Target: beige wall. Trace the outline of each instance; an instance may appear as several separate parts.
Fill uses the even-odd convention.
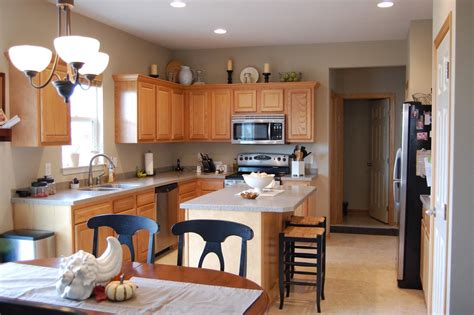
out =
[[[406,70],[404,66],[401,67],[384,67],[362,68],[338,69],[331,70],[331,77],[333,77],[333,84],[331,88],[338,93],[343,94],[389,93],[395,94],[395,148],[401,147],[402,111],[405,92],[404,93]]]
[[[408,84],[407,95],[407,100],[412,100],[412,95],[415,93],[423,93],[427,94],[431,92],[431,78],[432,56],[432,20],[417,20],[411,22],[407,42],[408,53],[407,66],[407,80]]]
[[[371,158],[370,152],[371,148],[371,102],[368,100],[346,100],[344,103],[344,201],[347,201],[349,209],[364,210],[368,210],[370,206],[369,202],[370,188],[370,169],[367,165]]]
[[[136,165],[142,165],[142,153],[149,149],[156,153],[155,166],[166,166],[174,163],[174,156],[171,145],[114,145],[114,114],[113,83],[111,75],[117,73],[147,73],[149,64],[158,63],[160,72],[164,72],[164,67],[169,60],[170,52],[166,49],[142,40],[123,32],[82,16],[73,14],[72,23],[72,33],[95,37],[101,41],[101,50],[110,54],[110,63],[104,74],[104,153],[119,157],[119,172],[130,171],[134,170]],[[11,217],[10,191],[14,188],[28,186],[30,182],[38,176],[43,175],[45,162],[51,162],[53,175],[57,181],[64,181],[70,178],[61,175],[61,147],[45,148],[16,148],[7,143],[0,143],[0,232],[12,228]],[[32,44],[52,48],[53,40],[57,35],[55,6],[44,1],[36,0],[0,0],[0,52],[2,53],[15,44]],[[7,72],[8,78],[8,66],[3,54],[0,58],[0,72]],[[8,93],[7,95],[7,110],[8,108]]]
[[[303,80],[315,80],[320,82],[321,86],[317,91],[315,118],[316,129],[315,142],[306,146],[313,152],[319,171],[317,183],[318,188],[317,195],[317,212],[329,215],[328,143],[329,119],[329,69],[334,68],[368,67],[387,66],[401,66],[406,64],[406,41],[379,41],[374,42],[343,43],[285,46],[238,48],[203,50],[182,50],[173,52],[173,57],[192,67],[205,70],[205,81],[212,83],[222,83],[227,81],[226,64],[228,58],[232,58],[234,62],[234,81],[238,81],[239,75],[242,69],[247,66],[255,66],[261,73],[264,62],[270,62],[273,74],[270,81],[278,81],[278,72],[287,71],[303,71]],[[233,154],[237,151],[249,151],[248,147],[243,146],[237,149],[229,144],[222,144],[219,148]],[[199,146],[199,150],[207,150],[207,145]],[[258,151],[266,151],[268,147],[263,147]],[[187,151],[192,155],[195,151]],[[227,160],[234,159],[229,156]],[[289,146],[287,152],[291,151]]]

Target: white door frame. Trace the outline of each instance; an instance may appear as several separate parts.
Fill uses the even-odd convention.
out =
[[[434,58],[433,58],[435,77],[433,89],[433,126],[432,131],[433,139],[432,143],[433,171],[433,185],[431,195],[431,205],[430,234],[429,262],[430,268],[428,295],[430,299],[427,303],[428,307],[428,314],[432,313],[437,303],[433,297],[438,294],[444,297],[442,302],[443,308],[441,313],[446,314],[448,281],[447,280],[448,272],[447,268],[449,248],[449,217],[447,212],[450,211],[450,191],[449,186],[451,182],[451,172],[450,168],[451,152],[451,116],[452,106],[451,102],[452,94],[451,76],[452,68],[452,12],[450,12],[434,40]],[[438,65],[438,49],[447,36],[449,36],[450,56],[448,70],[450,79],[448,89],[449,93],[448,108],[447,114],[448,116],[447,121],[449,125],[446,131],[447,142],[448,154],[447,176],[446,180],[448,186],[444,188],[448,191],[446,203],[444,209],[437,209],[436,199],[437,189],[436,158],[438,150],[436,140],[437,111],[437,91],[439,78]],[[444,283],[443,287],[435,288],[434,277],[438,274],[435,274],[435,266],[434,264],[437,253],[435,245],[436,224],[441,218],[445,218],[445,251],[440,258],[444,259]],[[434,212],[438,218],[432,217]],[[435,289],[443,291],[437,293]]]

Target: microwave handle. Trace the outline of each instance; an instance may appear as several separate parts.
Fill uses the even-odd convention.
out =
[[[271,140],[271,135],[272,123],[269,123],[268,126],[268,140]]]

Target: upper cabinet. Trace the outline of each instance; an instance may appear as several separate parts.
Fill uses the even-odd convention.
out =
[[[286,136],[287,142],[314,142],[314,96],[313,89],[305,88],[291,88],[286,90],[286,102],[287,132]]]
[[[220,90],[215,90],[211,92],[211,140],[230,140],[231,136],[230,124],[232,101],[232,91],[229,89],[224,89]]]
[[[162,80],[136,74],[134,75],[115,75],[115,105],[116,143],[136,143],[180,141],[219,142],[226,142],[231,140],[231,114],[253,115],[286,114],[286,135],[287,142],[313,142],[315,126],[315,92],[319,84],[313,81],[305,82],[278,83],[236,84],[211,84],[186,86]]]
[[[189,115],[189,139],[194,140],[207,140],[209,133],[209,101],[208,92],[204,90],[194,90],[187,92],[188,108],[187,108]]]
[[[27,77],[10,64],[9,75],[9,84],[10,110],[11,116],[18,115],[21,119],[21,123],[15,126],[12,136],[12,144],[16,146],[33,147],[56,145],[67,145],[71,143],[70,119],[70,105],[64,102],[63,98],[58,95],[52,83],[49,83],[44,89],[36,89],[31,86]],[[49,67],[35,78],[36,84],[46,82],[52,68]],[[66,67],[62,65],[57,65],[56,73],[62,77],[66,75]]]

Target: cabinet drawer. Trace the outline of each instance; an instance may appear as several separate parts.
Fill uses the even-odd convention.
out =
[[[136,201],[137,207],[156,202],[155,201],[155,194],[154,190],[149,190],[149,191],[142,193],[137,194]]]
[[[110,201],[105,203],[101,203],[77,209],[74,209],[74,224],[78,224],[84,222],[85,222],[92,217],[103,214],[108,214],[112,213],[112,209]]]
[[[224,184],[223,180],[217,179],[215,180],[209,179],[207,180],[201,180],[200,185],[201,190],[204,191],[215,191],[224,188]]]
[[[114,213],[119,213],[125,211],[130,210],[135,208],[135,199],[133,195],[130,195],[113,201],[113,209]]]
[[[179,202],[180,203],[193,199],[197,197],[198,197],[198,195],[196,191],[193,191],[188,193],[182,194],[180,194],[178,198]]]
[[[193,192],[195,192],[197,188],[197,182],[194,180],[192,181],[180,183],[178,185],[179,191],[179,195],[188,193]]]

